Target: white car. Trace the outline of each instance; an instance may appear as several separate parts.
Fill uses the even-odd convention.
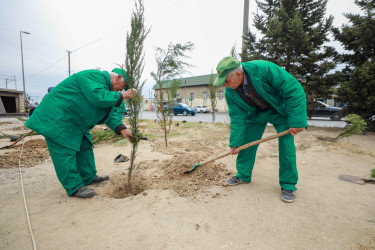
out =
[[[211,111],[205,106],[201,105],[196,105],[198,106],[194,106],[194,110],[195,109],[197,113],[206,113]]]

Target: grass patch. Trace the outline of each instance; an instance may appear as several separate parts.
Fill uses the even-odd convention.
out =
[[[371,177],[374,178],[375,178],[375,169],[372,169],[371,172]]]
[[[182,123],[181,121],[180,126],[182,128],[195,128],[199,129],[203,128],[203,124],[201,123],[194,122],[190,122]]]
[[[21,121],[26,122],[28,120],[26,119],[21,117],[17,117],[15,118]]]
[[[220,128],[224,128],[228,127],[227,124],[219,122],[215,123],[214,122],[214,126]]]
[[[1,135],[0,133],[0,139],[3,139],[10,138],[10,135],[2,133]]]
[[[117,141],[112,144],[115,146],[126,146],[129,142],[126,138],[122,138],[122,139]]]
[[[183,133],[179,131],[172,131],[167,135],[169,139],[169,137],[172,137],[181,135],[185,135],[187,133]],[[164,138],[164,134],[162,137]]]
[[[143,135],[149,139],[147,140],[153,140],[159,138],[164,138],[164,135],[162,134],[158,134],[154,133],[150,134],[151,133],[146,133]]]
[[[106,142],[116,142],[124,139],[124,137],[116,134],[116,133],[111,130],[103,131],[99,131],[99,130],[97,131],[92,131],[91,134],[92,140],[94,144],[96,144]]]

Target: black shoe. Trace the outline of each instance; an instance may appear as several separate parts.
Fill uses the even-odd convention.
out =
[[[101,182],[109,180],[109,176],[107,175],[103,176],[99,176],[97,175],[95,179],[89,184],[92,184],[101,183]]]
[[[94,196],[95,192],[89,188],[85,186],[81,186],[73,195],[74,197],[83,198],[92,198],[90,197]]]
[[[295,191],[291,190],[282,189],[281,196],[281,200],[288,203],[294,202],[296,197],[295,195]]]
[[[224,185],[227,186],[232,186],[240,184],[249,183],[249,182],[244,181],[236,176],[233,177],[225,182]]]

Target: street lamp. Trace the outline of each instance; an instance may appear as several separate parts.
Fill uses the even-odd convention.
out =
[[[24,95],[24,99],[26,99],[25,83],[24,72],[23,54],[22,41],[22,33],[27,34],[31,34],[28,32],[24,31],[20,31],[20,35],[21,47],[21,54],[22,68],[23,84]]]

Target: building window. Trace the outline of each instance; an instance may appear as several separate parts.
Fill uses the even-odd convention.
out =
[[[203,100],[206,101],[207,99],[207,95],[208,97],[207,92],[203,92]]]
[[[196,98],[195,97],[194,93],[191,93],[191,99],[192,101]]]
[[[223,91],[219,91],[219,100],[223,100]]]

